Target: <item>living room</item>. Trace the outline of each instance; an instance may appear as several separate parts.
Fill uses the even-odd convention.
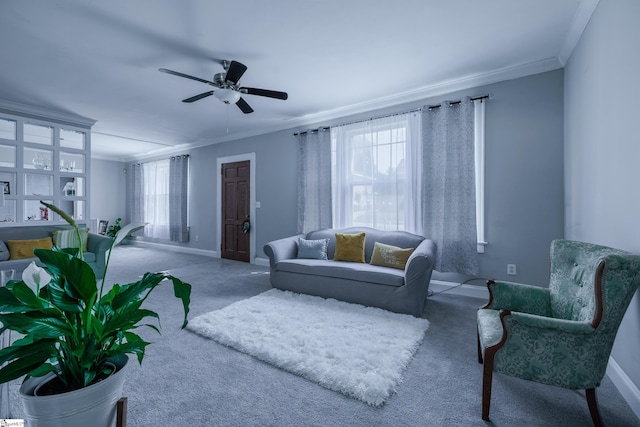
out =
[[[252,263],[266,267],[267,260],[262,248],[270,241],[297,233],[297,141],[293,134],[306,129],[335,125],[408,111],[449,100],[458,100],[468,96],[491,95],[486,104],[486,251],[479,256],[479,278],[457,289],[462,295],[486,298],[485,279],[511,280],[545,287],[549,280],[549,245],[554,238],[565,238],[602,244],[634,252],[640,252],[639,235],[634,223],[638,202],[633,187],[638,178],[635,166],[639,148],[634,140],[631,122],[639,110],[635,101],[640,95],[640,88],[634,78],[640,66],[637,43],[640,32],[635,24],[640,12],[635,1],[602,0],[598,2],[580,2],[582,7],[592,7],[584,29],[564,62],[553,65],[543,62],[531,65],[525,75],[503,75],[501,80],[468,85],[398,104],[282,128],[277,130],[197,147],[189,146],[175,154],[190,154],[190,239],[188,243],[168,244],[185,253],[217,257],[220,240],[217,197],[218,159],[242,157],[253,153],[255,172]],[[633,356],[640,350],[640,302],[636,294],[617,335],[607,374],[635,414],[640,414],[640,371]],[[93,155],[90,167],[90,217],[114,221],[117,217],[128,218],[126,169],[138,159],[126,160]],[[467,278],[435,272],[433,278],[443,290]],[[27,104],[25,100],[12,97],[8,88],[14,81],[0,79],[0,99]],[[35,108],[67,110],[65,105],[41,105],[30,103]],[[507,275],[506,264],[517,264],[517,276]],[[151,248],[161,248],[156,241],[145,242]],[[476,395],[480,399],[480,380],[478,376]],[[192,87],[181,87],[186,97]],[[255,104],[268,109],[268,104]],[[169,66],[160,62],[156,67]]]

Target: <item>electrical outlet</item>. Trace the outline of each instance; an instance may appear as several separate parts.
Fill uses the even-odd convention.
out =
[[[514,264],[507,264],[507,274],[510,275],[516,275],[516,265]]]
[[[197,235],[195,235],[195,241],[198,242],[199,240],[199,236]]]

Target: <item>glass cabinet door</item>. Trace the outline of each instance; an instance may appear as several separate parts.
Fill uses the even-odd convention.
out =
[[[35,124],[25,123],[23,128],[24,132],[23,140],[26,142],[36,143],[46,145],[53,145],[53,128],[50,126],[39,125]]]
[[[60,129],[60,146],[64,148],[70,148],[80,150],[85,150],[85,133],[73,130]]]
[[[0,118],[0,139],[4,139],[8,140],[15,141],[17,137],[16,132],[17,127],[16,125],[16,121],[12,120],[4,119]]]

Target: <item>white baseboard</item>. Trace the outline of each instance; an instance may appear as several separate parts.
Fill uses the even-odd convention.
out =
[[[611,356],[610,358],[607,367],[606,373],[612,381],[625,400],[638,418],[640,418],[640,391],[638,388]]]
[[[451,294],[467,296],[482,299],[488,302],[489,294],[486,286],[481,286],[465,284],[460,285],[459,283],[450,282],[438,280],[431,280],[429,289],[435,293],[445,292]]]
[[[254,259],[254,263],[257,265],[268,267],[270,266],[270,263],[268,258],[263,258],[257,257]]]
[[[128,244],[135,246],[149,247],[191,254],[207,256],[216,258],[219,257],[218,253],[215,251],[187,247],[174,245],[163,244],[161,243],[151,242],[135,239],[137,240],[129,240]]]

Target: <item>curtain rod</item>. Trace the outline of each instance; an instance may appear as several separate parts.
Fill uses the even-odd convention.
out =
[[[131,164],[134,165],[141,165],[145,163],[157,162],[164,159],[158,159],[156,160],[141,161],[137,162]],[[182,157],[183,158],[189,158],[190,156],[190,154],[184,154],[180,155],[177,155],[169,157],[168,160],[174,159]]]
[[[293,135],[296,136],[300,135],[304,135],[308,133],[316,133],[320,131],[326,131],[330,129],[330,127],[326,126],[328,127],[321,127],[314,129],[310,129],[303,131],[294,133]]]
[[[474,97],[469,98],[470,100],[471,101],[489,99],[493,96],[490,94],[486,94],[488,95],[485,95]],[[442,104],[437,104],[435,105],[430,105],[427,107],[429,110],[433,109],[440,108]],[[462,100],[458,100],[456,101],[449,101],[449,105],[451,106],[459,104],[463,101]]]
[[[366,119],[350,122],[343,123],[335,126],[343,126],[358,123],[360,123],[372,120],[379,119],[396,116],[415,112],[422,111],[423,108],[418,108],[412,110],[390,114],[381,116],[373,117]],[[294,133],[293,132],[293,136],[303,135],[309,133],[314,133],[320,131],[327,131],[331,127],[327,126]],[[493,97],[492,93],[475,97],[471,97],[470,101],[489,99]],[[454,105],[458,104],[462,102],[462,99],[457,101],[450,101],[450,105]],[[442,104],[437,104],[439,105],[428,106],[427,109],[439,108]]]

